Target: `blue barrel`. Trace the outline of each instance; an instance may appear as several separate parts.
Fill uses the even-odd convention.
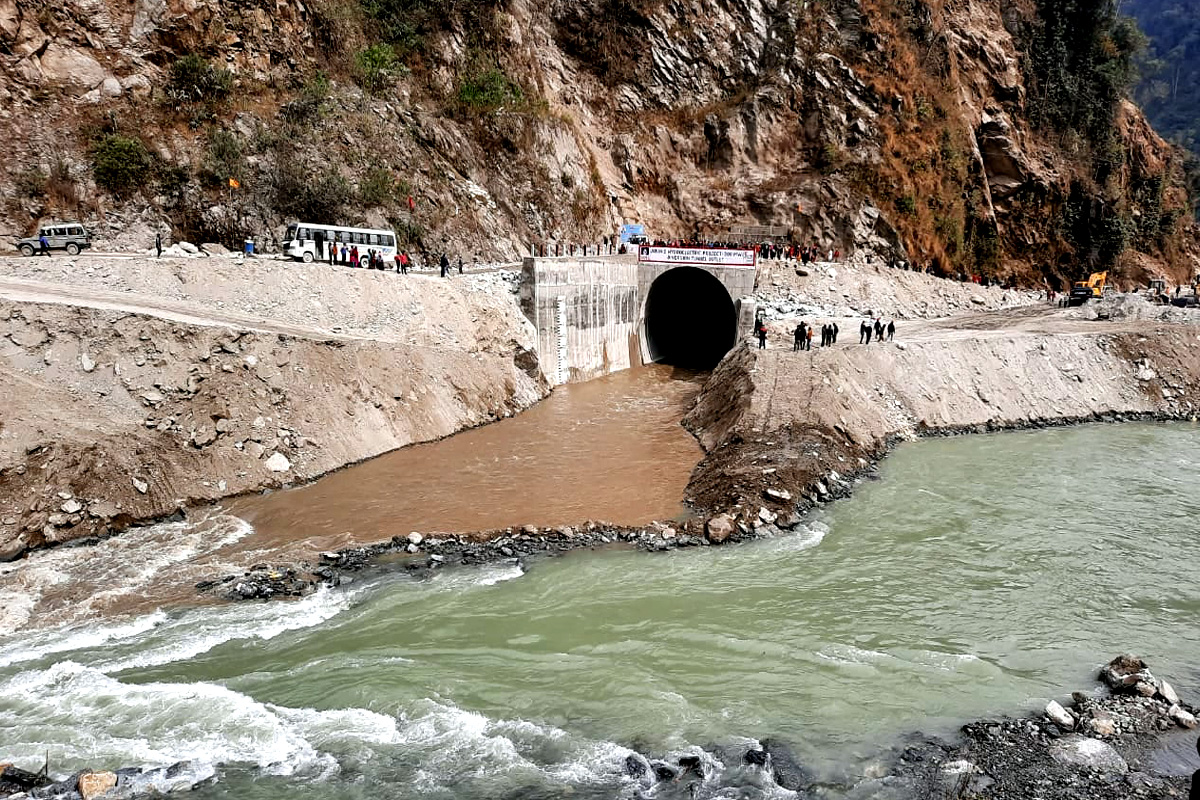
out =
[[[254,240],[244,240],[244,250],[245,254],[254,254]]]

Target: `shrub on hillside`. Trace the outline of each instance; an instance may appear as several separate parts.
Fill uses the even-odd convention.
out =
[[[178,59],[171,66],[167,93],[170,99],[179,102],[196,102],[221,100],[228,96],[232,88],[232,74],[227,70],[215,67],[202,57],[196,54],[189,54]]]
[[[245,159],[242,144],[235,135],[226,130],[216,130],[210,133],[201,169],[201,179],[210,186],[227,186],[230,178],[241,180],[245,170]]]
[[[374,44],[356,54],[354,68],[356,80],[365,91],[371,94],[377,94],[394,81],[401,70],[401,66],[392,47],[387,44]]]
[[[458,88],[456,99],[460,107],[476,113],[491,113],[505,106],[519,105],[524,99],[524,94],[519,86],[498,68],[492,67],[478,72],[463,79]]]
[[[323,71],[319,71],[306,81],[296,98],[282,107],[280,111],[281,115],[286,121],[296,124],[318,120],[325,114],[331,90],[331,83],[327,75]]]
[[[124,196],[132,193],[144,185],[152,174],[152,159],[141,140],[114,133],[109,133],[94,141],[90,149],[94,178],[98,186],[116,196]]]
[[[372,207],[382,207],[398,203],[401,199],[402,189],[400,183],[387,169],[380,167],[373,167],[367,171],[359,183],[357,193],[360,203],[365,206]]]
[[[35,199],[44,197],[47,191],[48,176],[38,167],[28,167],[20,171],[15,177],[14,186],[17,197]]]
[[[275,210],[285,218],[333,224],[344,220],[354,198],[354,194],[348,182],[331,166],[309,167],[299,161],[290,159],[279,165],[273,177],[273,205]]]

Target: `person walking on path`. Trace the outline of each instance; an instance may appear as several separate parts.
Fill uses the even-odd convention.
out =
[[[761,324],[757,329],[756,334],[759,340],[759,349],[766,349],[767,331],[765,325]]]
[[[869,344],[870,342],[872,328],[866,320],[863,320],[860,325],[860,344]]]
[[[447,254],[443,253],[440,260],[440,269],[441,277],[443,278],[447,277],[450,264]]]
[[[831,344],[836,344],[839,331],[838,324],[834,321],[831,325]]]
[[[160,233],[156,233],[155,238],[155,243],[156,257],[161,259],[162,251],[162,238]]]
[[[811,351],[812,345],[813,334],[813,330],[811,327],[807,330],[806,339],[806,350]]]
[[[457,266],[458,274],[461,275],[463,274],[463,261],[461,255],[457,259]]]
[[[49,242],[47,237],[43,234],[39,234],[39,240],[40,254],[50,258]]]
[[[881,318],[877,318],[874,324],[874,333],[877,342],[883,342],[884,327],[882,323]]]
[[[795,328],[794,335],[794,345],[793,352],[798,352],[801,348],[801,344],[806,338],[805,325],[802,320],[799,325]]]
[[[892,341],[894,337],[895,331],[896,329],[894,320],[889,322],[887,329],[887,340]]]

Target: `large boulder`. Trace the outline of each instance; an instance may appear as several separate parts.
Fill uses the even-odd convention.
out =
[[[707,537],[711,542],[719,544],[727,540],[733,533],[735,529],[733,520],[731,516],[727,514],[719,514],[709,519],[706,526]]]
[[[83,51],[58,43],[52,43],[40,59],[40,66],[43,77],[46,82],[60,86],[78,96],[82,96],[111,77],[109,73],[95,58]]]
[[[83,773],[79,778],[78,785],[78,791],[83,800],[94,800],[106,794],[117,786],[117,775],[112,772]]]
[[[1128,765],[1118,752],[1109,744],[1100,740],[1076,734],[1071,734],[1051,744],[1050,753],[1054,759],[1067,765],[1085,767],[1099,771],[1123,773],[1128,772]]]

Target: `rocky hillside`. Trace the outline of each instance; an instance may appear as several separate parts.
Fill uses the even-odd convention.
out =
[[[233,243],[250,234],[269,244],[289,218],[394,224],[411,246],[486,258],[516,256],[534,242],[596,241],[624,222],[644,222],[652,234],[722,236],[742,226],[770,225],[852,255],[907,258],[946,273],[969,272],[1040,283],[1044,274],[1059,284],[1095,267],[1121,266],[1130,280],[1157,272],[1183,280],[1196,265],[1182,213],[1187,204],[1180,161],[1125,98],[1135,44],[1107,2],[1080,4],[1067,0],[558,0],[322,0],[276,6],[251,0],[0,0],[0,59],[5,75],[0,126],[11,154],[3,166],[5,229],[25,232],[42,216],[84,216],[115,246],[147,247],[156,226],[188,239]]]

